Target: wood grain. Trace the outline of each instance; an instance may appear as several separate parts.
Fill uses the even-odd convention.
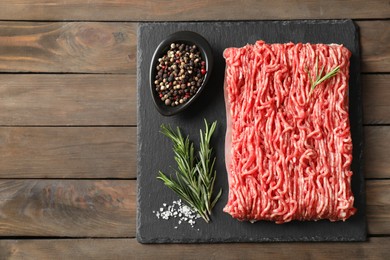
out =
[[[109,237],[135,237],[136,198],[136,180],[130,180],[6,180],[0,180],[0,236],[34,236]],[[390,234],[390,200],[389,196],[390,180],[373,181],[369,180],[366,185],[368,226],[370,235]]]
[[[373,74],[369,75],[362,75],[362,88],[363,104],[364,124],[390,124],[390,74]]]
[[[158,256],[159,259],[224,259],[228,260],[245,259],[264,259],[282,259],[290,260],[293,254],[295,259],[390,259],[390,253],[388,246],[390,242],[390,237],[372,237],[368,242],[352,243],[286,243],[280,244],[274,243],[244,244],[240,243],[234,244],[196,244],[179,245],[175,244],[165,245],[144,245],[140,244],[134,239],[76,239],[48,240],[44,239],[30,240],[0,240],[0,259],[56,259],[59,255],[64,259],[154,259]]]
[[[65,125],[69,126],[76,125],[136,125],[136,82],[135,75],[81,75],[75,74],[63,75],[41,74],[5,74],[0,76],[0,125],[14,126],[23,125],[33,126],[46,125],[58,126]],[[362,79],[364,118],[364,124],[390,124],[390,89],[389,85],[390,79],[390,74],[363,74]]]
[[[59,125],[136,125],[136,80],[134,75],[86,75],[72,74],[68,75],[38,74],[5,74],[0,76],[0,125],[27,125],[31,126],[48,125],[54,126]]]
[[[35,127],[31,128],[19,127],[0,127],[0,178],[136,178],[136,158],[137,154],[136,139],[136,127],[130,127]],[[386,159],[390,157],[390,151],[388,147],[390,140],[390,127],[365,126],[364,173],[366,178],[390,178],[390,162]]]
[[[364,127],[365,142],[364,146],[365,146],[363,158],[364,158],[364,173],[366,178],[390,178],[390,160],[389,162],[390,154],[390,127],[386,126],[375,126],[371,127]]]
[[[0,71],[5,72],[70,72],[83,73],[87,72],[92,73],[135,73],[136,53],[136,24],[132,23],[87,23],[73,22],[69,23],[59,22],[54,23],[34,22],[0,22]]]
[[[389,18],[390,8],[387,1],[379,0],[366,1],[362,0],[351,1],[331,0],[318,2],[301,0],[293,1],[286,1],[280,0],[268,1],[264,0],[260,1],[251,0],[247,1],[228,1],[224,0],[208,1],[204,0],[198,1],[180,1],[180,6],[174,1],[162,1],[122,0],[112,1],[108,0],[90,1],[69,0],[65,1],[45,0],[34,0],[30,1],[20,0],[2,0],[0,7],[0,20],[83,20],[140,21],[149,20],[153,21],[192,20],[215,20],[228,19],[233,20],[260,19],[316,19],[343,18],[347,16],[351,18]]]
[[[61,75],[39,74],[29,75],[5,74],[0,77],[0,125],[100,125],[136,125],[136,80],[134,75]],[[390,124],[390,90],[388,82],[390,82],[390,74],[376,74],[374,75],[362,75],[363,100],[364,108],[364,124]]]
[[[379,235],[390,234],[390,180],[373,180],[366,182],[367,196],[366,195],[367,204],[367,208],[368,230],[369,234],[377,234]]]
[[[0,178],[134,178],[136,174],[136,128],[128,127],[37,127],[30,128],[20,127],[1,127],[0,132]]]
[[[134,88],[136,69],[136,21],[258,20],[351,18],[368,20],[359,22],[362,56],[362,73],[390,73],[390,5],[388,0],[372,0],[287,1],[279,0],[270,1],[260,0],[237,1],[223,0],[180,1],[102,0],[91,1],[69,0],[64,1],[46,0],[2,0],[0,4],[0,250],[0,259],[73,259],[260,259],[291,259],[292,255],[299,259],[390,259],[390,199],[389,195],[390,185],[390,126],[365,126],[365,178],[381,178],[366,181],[368,231],[371,236],[366,243],[329,243],[237,244],[141,245],[135,240],[136,180],[94,180],[102,178],[136,178],[136,127],[121,127],[136,124]],[[364,124],[390,124],[390,107],[389,74],[363,75]],[[77,75],[86,73],[107,75]],[[17,73],[46,73],[22,75]],[[65,180],[61,178],[72,178],[78,180]]]
[[[135,233],[135,217],[136,185],[135,181],[114,180],[15,180],[0,180],[0,236],[57,236],[64,237],[68,236],[75,237],[133,237]]]
[[[362,71],[367,72],[390,72],[390,19],[385,21],[364,21],[358,22],[358,24],[360,31],[362,65]],[[390,5],[388,2],[388,17],[390,17]]]
[[[136,23],[76,22],[55,22],[51,23],[37,22],[0,22],[0,72],[31,72],[70,73],[108,73],[131,74],[135,75],[136,71]],[[390,45],[390,21],[386,20],[378,21],[363,21],[357,22],[361,32],[362,68],[363,72],[390,72]]]

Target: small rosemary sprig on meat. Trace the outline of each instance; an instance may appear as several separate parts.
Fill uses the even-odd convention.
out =
[[[169,126],[161,125],[161,133],[168,137],[173,143],[174,157],[178,167],[175,171],[175,178],[169,177],[160,170],[157,178],[164,182],[165,185],[173,191],[180,197],[208,223],[210,220],[211,211],[222,194],[222,188],[212,200],[213,191],[216,178],[216,171],[214,168],[216,157],[212,158],[213,151],[209,144],[216,127],[217,122],[213,122],[211,126],[209,126],[205,119],[205,129],[204,133],[200,129],[200,150],[196,159],[194,153],[194,145],[190,141],[188,136],[184,139],[178,126],[175,132]]]
[[[333,77],[339,72],[340,68],[340,66],[337,66],[327,73],[326,75],[322,76],[325,66],[322,66],[321,70],[322,71],[318,72],[318,57],[316,58],[315,69],[316,73],[314,82],[313,80],[310,72],[311,71],[306,68],[309,78],[311,87],[309,95],[311,95],[314,90],[315,87],[325,81]]]

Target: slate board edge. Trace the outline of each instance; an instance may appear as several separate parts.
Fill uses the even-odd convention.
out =
[[[139,231],[141,223],[141,212],[140,205],[141,195],[140,197],[141,192],[138,178],[141,174],[142,170],[142,166],[140,160],[139,151],[142,144],[141,131],[142,126],[140,117],[138,116],[139,112],[140,102],[140,94],[138,90],[137,92],[137,134],[136,132],[137,140],[137,159],[136,157],[137,165],[137,176],[136,187],[137,191],[136,208],[137,206],[136,215],[136,239],[140,242],[144,241],[144,239]],[[137,64],[136,69],[137,79],[137,91],[140,86],[141,63],[142,58],[142,54],[140,46],[140,37],[141,23],[137,27]]]
[[[137,210],[137,240],[142,243],[205,243],[236,242],[271,242],[294,241],[366,241],[366,232],[362,237],[355,239],[345,238],[341,237],[337,238],[333,237],[302,237],[298,239],[295,237],[284,237],[269,239],[268,238],[262,239],[257,239],[253,241],[244,240],[239,237],[231,237],[228,239],[221,241],[216,241],[210,240],[206,241],[201,238],[197,239],[188,239],[184,241],[181,239],[172,239],[168,237],[152,239],[142,237],[139,231],[141,223],[141,212],[139,208]],[[358,131],[358,135],[363,136],[362,117],[361,95],[360,76],[360,54],[358,32],[358,28],[352,20],[295,20],[293,21],[282,21],[284,25],[286,23],[306,22],[312,24],[319,24],[326,23],[330,21],[336,23],[352,23],[355,28],[355,36],[357,40],[354,41],[357,46],[356,49],[358,58],[356,66],[357,72],[356,86],[359,88],[356,97],[358,101],[358,107],[357,111],[359,115],[359,125],[360,131]],[[140,84],[140,66],[142,58],[142,52],[141,52],[138,44],[137,47],[138,62],[137,63],[137,76],[138,84]],[[142,147],[142,142],[140,132],[143,130],[139,127],[141,126],[140,117],[138,117],[138,122],[137,137],[138,145]],[[146,23],[140,23],[138,27],[138,36],[142,27],[152,23],[148,22]],[[362,152],[363,139],[361,139],[360,148],[360,159],[363,156]],[[141,158],[137,158],[138,162],[138,175],[142,170],[141,166],[139,163]],[[202,23],[204,22],[179,22],[182,24],[193,24]],[[137,207],[139,207],[141,198],[137,192]],[[154,24],[176,24],[173,22],[158,22]],[[236,23],[255,22],[265,22],[263,21],[239,21]],[[140,107],[140,100],[138,95],[137,103],[138,101],[138,110]],[[363,168],[362,164],[359,164],[361,173]],[[364,184],[364,175],[361,174],[362,180]],[[267,22],[282,22],[280,21],[264,21]],[[138,193],[141,188],[137,185]],[[139,37],[138,37],[138,43],[141,41]],[[361,188],[365,189],[363,184]],[[365,199],[364,195],[361,199]]]
[[[357,168],[359,172],[359,182],[361,183],[360,188],[360,193],[363,195],[359,198],[361,199],[361,206],[358,210],[364,213],[363,214],[364,223],[363,221],[364,229],[364,233],[361,241],[367,241],[367,236],[368,230],[366,212],[366,199],[364,165],[364,140],[363,115],[364,115],[362,97],[361,72],[361,57],[360,34],[360,29],[358,25],[352,20],[347,20],[354,26],[355,30],[355,47],[357,54],[356,60],[354,60],[355,64],[356,73],[355,84],[356,88],[355,101],[356,117],[357,115],[358,120],[356,120],[357,128],[355,131],[355,135],[359,141],[357,148],[359,154],[358,159],[359,165]]]

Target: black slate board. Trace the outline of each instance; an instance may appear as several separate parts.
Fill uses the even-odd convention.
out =
[[[170,23],[140,23],[138,30],[138,182],[137,240],[142,243],[198,243],[231,242],[266,242],[289,241],[365,241],[366,234],[364,176],[362,170],[362,142],[363,138],[360,79],[360,56],[358,30],[351,20],[325,20],[305,21],[257,21],[235,22],[192,22]],[[357,214],[344,222],[330,222],[326,220],[314,222],[300,222],[296,221],[280,225],[270,222],[262,221],[252,224],[248,222],[240,222],[232,218],[222,210],[227,201],[228,187],[224,158],[224,142],[226,125],[223,87],[225,63],[221,53],[228,47],[241,47],[248,43],[252,44],[260,38],[268,43],[287,42],[336,43],[343,44],[352,52],[350,72],[350,112],[351,128],[354,147],[352,169],[354,173],[352,181],[353,192],[355,196],[355,206],[358,210]],[[175,167],[170,141],[158,132],[162,123],[178,126],[198,144],[198,130],[203,127],[203,117],[210,122],[218,119],[218,126],[212,143],[216,150],[218,178],[215,189],[223,188],[223,195],[214,209],[211,224],[207,224],[199,218],[194,229],[187,224],[177,225],[177,219],[165,220],[158,219],[152,211],[159,209],[165,203],[171,204],[178,197],[155,178],[159,169],[170,172],[170,166]],[[206,90],[192,107],[182,114],[171,117],[163,117],[155,109],[149,89],[149,66],[155,48],[167,35],[180,30],[196,31],[208,40],[213,50],[215,59],[214,69]]]

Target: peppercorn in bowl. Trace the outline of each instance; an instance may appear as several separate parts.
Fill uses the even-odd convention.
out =
[[[180,113],[189,107],[200,95],[206,85],[211,73],[213,62],[212,50],[207,40],[197,33],[189,31],[180,31],[170,35],[160,43],[155,51],[151,62],[150,71],[150,86],[151,92],[155,106],[159,113],[165,116],[171,116]]]

